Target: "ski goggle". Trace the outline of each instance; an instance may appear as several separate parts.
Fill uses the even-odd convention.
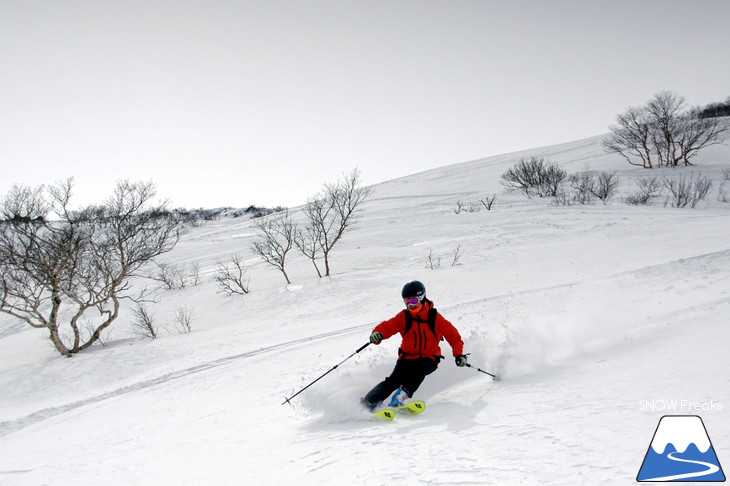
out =
[[[417,297],[412,297],[410,298],[404,298],[403,300],[406,305],[410,307],[414,307],[421,303],[421,299]]]

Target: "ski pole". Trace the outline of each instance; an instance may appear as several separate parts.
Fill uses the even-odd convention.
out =
[[[494,374],[490,373],[472,365],[470,364],[465,365],[470,368],[472,368],[479,372],[486,374],[490,376],[491,376],[494,381],[499,381],[499,377]]]
[[[367,342],[353,353],[349,356],[333,367],[323,374],[306,386],[290,397],[285,399],[285,400],[282,404],[290,403],[290,400],[294,398],[313,385],[318,381],[323,378],[328,374],[338,368],[338,367],[371,344],[370,342]]]

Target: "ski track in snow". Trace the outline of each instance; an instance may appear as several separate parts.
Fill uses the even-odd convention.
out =
[[[27,329],[27,324],[22,322],[18,322],[20,323],[15,323],[8,325],[0,330],[0,339],[23,331]]]
[[[220,367],[228,365],[237,361],[284,349],[290,348],[312,342],[351,333],[368,326],[356,326],[356,327],[330,332],[286,342],[222,358],[167,374],[153,379],[141,381],[132,385],[122,387],[107,393],[61,406],[41,410],[23,418],[7,422],[0,422],[0,437],[61,414],[99,402],[149,388],[156,387],[172,381],[213,370]]]

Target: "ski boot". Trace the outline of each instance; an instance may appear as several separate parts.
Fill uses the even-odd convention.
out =
[[[388,406],[394,408],[396,408],[404,405],[405,400],[408,400],[410,397],[406,391],[401,387],[394,393],[392,397]]]

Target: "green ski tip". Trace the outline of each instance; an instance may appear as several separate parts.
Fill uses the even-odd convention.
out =
[[[395,413],[393,409],[383,409],[372,413],[372,417],[374,417],[380,419],[389,420],[393,420],[395,416]]]
[[[425,402],[421,401],[413,401],[408,403],[407,403],[402,406],[396,408],[396,410],[414,415],[422,413],[425,410],[426,406]]]

